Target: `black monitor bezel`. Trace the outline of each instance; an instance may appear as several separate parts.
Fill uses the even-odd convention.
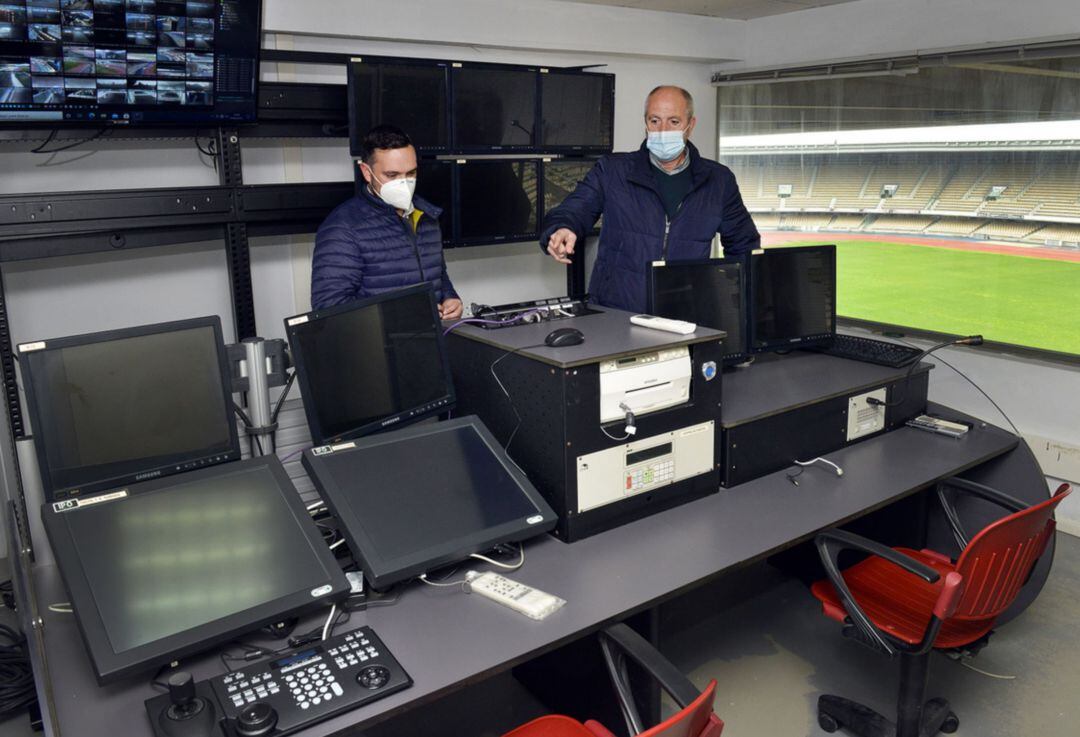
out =
[[[224,344],[220,317],[215,315],[176,321],[111,330],[19,344],[20,367],[44,497],[49,502],[62,498],[91,494],[129,484],[150,477],[164,477],[199,468],[237,460],[241,457],[238,428],[233,420],[233,404],[230,366]],[[49,456],[46,440],[42,435],[42,411],[35,387],[34,366],[38,357],[50,351],[171,332],[177,332],[208,327],[213,329],[222,389],[222,407],[226,415],[229,434],[228,448],[221,451],[180,456],[175,456],[168,462],[132,473],[104,478],[74,487],[57,487],[50,472]],[[183,394],[183,387],[176,387],[177,394]]]
[[[752,354],[766,353],[828,344],[835,338],[836,332],[837,265],[835,244],[819,244],[803,246],[785,246],[766,249],[752,254],[750,272],[747,279],[749,296],[749,328],[748,349]],[[792,336],[771,340],[760,346],[758,342],[756,313],[757,297],[754,287],[754,272],[762,267],[763,259],[773,258],[783,252],[814,252],[814,251],[826,253],[830,256],[834,281],[829,308],[832,316],[832,332],[802,336]]]
[[[388,57],[358,57],[350,60],[346,65],[347,79],[347,111],[349,135],[350,156],[359,157],[361,140],[367,132],[357,129],[356,100],[354,90],[356,69],[363,66],[388,66],[442,68],[444,79],[446,117],[444,121],[447,137],[447,144],[442,146],[422,145],[413,144],[418,154],[430,155],[447,154],[452,150],[453,134],[452,126],[453,120],[452,109],[453,99],[451,91],[450,71],[451,61],[429,60]]]
[[[347,443],[341,447],[325,446],[304,450],[302,462],[320,494],[341,526],[341,530],[367,581],[377,590],[468,558],[471,554],[483,552],[501,543],[521,541],[550,531],[557,524],[557,515],[527,478],[509,459],[502,447],[479,418],[474,414],[445,421],[416,426]],[[476,432],[543,519],[532,524],[516,521],[483,529],[454,539],[439,542],[405,556],[386,558],[379,555],[348,499],[354,489],[343,489],[335,483],[326,466],[342,454],[373,448],[384,444],[421,438],[436,433],[449,432],[462,427],[470,427]]]
[[[61,521],[64,514],[76,514],[80,503],[98,505],[94,499],[79,498],[43,504],[41,509],[42,521],[56,558],[58,567],[72,603],[72,608],[98,682],[103,685],[206,650],[264,626],[341,599],[349,590],[348,582],[292,483],[280,460],[273,454],[189,472],[180,477],[155,479],[127,487],[127,496],[132,497],[154,493],[170,494],[174,486],[209,476],[237,473],[265,466],[271,470],[284,503],[297,521],[297,526],[327,574],[327,580],[312,583],[301,590],[258,606],[119,653],[113,650],[69,527]],[[329,590],[316,596],[311,592],[328,585]],[[100,502],[106,504],[123,503],[123,498]]]
[[[664,317],[656,312],[654,301],[656,285],[657,270],[673,266],[682,267],[734,266],[738,268],[740,284],[740,321],[742,325],[742,341],[741,350],[734,352],[728,352],[727,347],[729,343],[727,337],[722,340],[723,356],[723,365],[739,364],[746,360],[750,353],[750,325],[753,321],[749,311],[749,294],[748,273],[743,260],[737,257],[655,261],[649,265],[647,279],[647,308],[648,314]]]
[[[313,311],[285,319],[284,323],[297,382],[301,393],[308,426],[312,441],[316,445],[341,442],[365,436],[385,429],[402,427],[430,416],[450,411],[457,401],[441,322],[433,286],[429,281],[344,304]],[[339,435],[328,435],[324,432],[313,401],[309,401],[312,377],[309,373],[307,363],[296,339],[297,333],[316,321],[328,319],[347,313],[368,308],[378,304],[424,292],[428,294],[439,354],[441,359],[447,394],[421,408],[412,408],[356,427]]]
[[[242,117],[214,117],[215,105],[204,111],[206,115],[196,115],[176,119],[148,120],[122,118],[125,112],[129,115],[134,111],[122,109],[107,111],[106,115],[119,114],[120,118],[72,119],[43,120],[39,119],[0,119],[0,130],[89,129],[111,130],[116,129],[186,129],[195,126],[237,126],[245,128],[257,124],[259,111],[261,107],[259,97],[263,25],[263,1],[252,0],[255,16],[253,20],[257,29],[253,67],[253,85],[250,105]],[[181,107],[177,112],[185,112]],[[214,76],[212,84],[217,82]]]
[[[609,73],[590,72],[578,69],[542,68],[539,75],[538,90],[537,133],[534,137],[536,148],[541,151],[567,155],[594,155],[612,152],[614,144],[615,92],[616,74]],[[608,146],[596,145],[559,145],[545,146],[541,140],[544,115],[543,81],[545,76],[575,76],[603,78],[610,83],[611,113],[606,122],[613,144]]]

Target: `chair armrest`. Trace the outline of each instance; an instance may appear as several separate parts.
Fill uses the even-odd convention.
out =
[[[1011,512],[1018,512],[1028,508],[1028,504],[994,488],[972,481],[955,477],[938,482],[937,489],[938,496],[955,539],[961,550],[966,547],[970,539],[960,520],[954,503],[952,491],[956,491],[980,498],[998,505]]]
[[[600,632],[601,644],[607,643],[614,646],[625,656],[643,668],[672,698],[683,709],[700,696],[701,691],[648,641],[623,622],[611,626]]]
[[[836,590],[850,619],[867,644],[893,657],[898,650],[886,640],[881,630],[877,628],[855,600],[841,574],[838,561],[840,553],[846,550],[860,551],[883,558],[912,574],[930,583],[936,583],[941,575],[934,569],[904,554],[856,534],[841,530],[833,529],[818,534],[815,543],[828,578]]]

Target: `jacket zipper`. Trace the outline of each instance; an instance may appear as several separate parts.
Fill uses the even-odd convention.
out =
[[[421,282],[427,281],[425,277],[418,245],[418,232],[414,232],[409,226],[404,217],[400,217],[401,222],[411,240],[413,247]],[[419,220],[416,227],[419,228]]]
[[[665,226],[663,239],[661,260],[665,261],[667,260],[668,244],[668,240],[670,228],[670,220],[665,214]]]

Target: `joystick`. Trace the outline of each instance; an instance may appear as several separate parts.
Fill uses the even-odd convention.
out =
[[[378,665],[370,665],[361,669],[357,676],[357,682],[365,688],[372,690],[380,688],[387,683],[391,675],[390,671],[385,667]]]
[[[243,709],[236,718],[236,733],[242,737],[259,737],[268,733],[276,726],[278,719],[276,709],[264,702],[256,702]]]
[[[214,706],[203,698],[197,695],[196,685],[190,673],[181,671],[170,676],[167,683],[169,691],[170,704],[159,713],[159,725],[164,733],[173,737],[199,737],[212,735],[216,722]]]

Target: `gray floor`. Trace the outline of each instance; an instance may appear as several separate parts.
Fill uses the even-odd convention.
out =
[[[764,564],[741,571],[663,608],[663,651],[701,687],[714,677],[719,682],[716,709],[726,723],[725,735],[733,737],[816,737],[825,734],[816,724],[815,703],[820,693],[834,693],[856,699],[888,714],[893,710],[898,677],[898,665],[840,636],[837,624],[824,617],[802,583],[783,577]],[[1016,620],[1003,626],[971,665],[995,674],[1016,676],[1011,680],[992,679],[938,655],[931,666],[930,694],[948,697],[961,721],[959,734],[981,737],[1075,737],[1080,731],[1080,707],[1076,694],[1080,671],[1080,538],[1059,534],[1055,563],[1048,583],[1035,603]],[[368,737],[424,734],[430,737],[492,737],[542,712],[542,708],[508,674],[481,683],[370,731]],[[29,737],[32,733],[24,716],[0,723],[0,737]],[[10,621],[11,613],[3,610],[0,621]]]

